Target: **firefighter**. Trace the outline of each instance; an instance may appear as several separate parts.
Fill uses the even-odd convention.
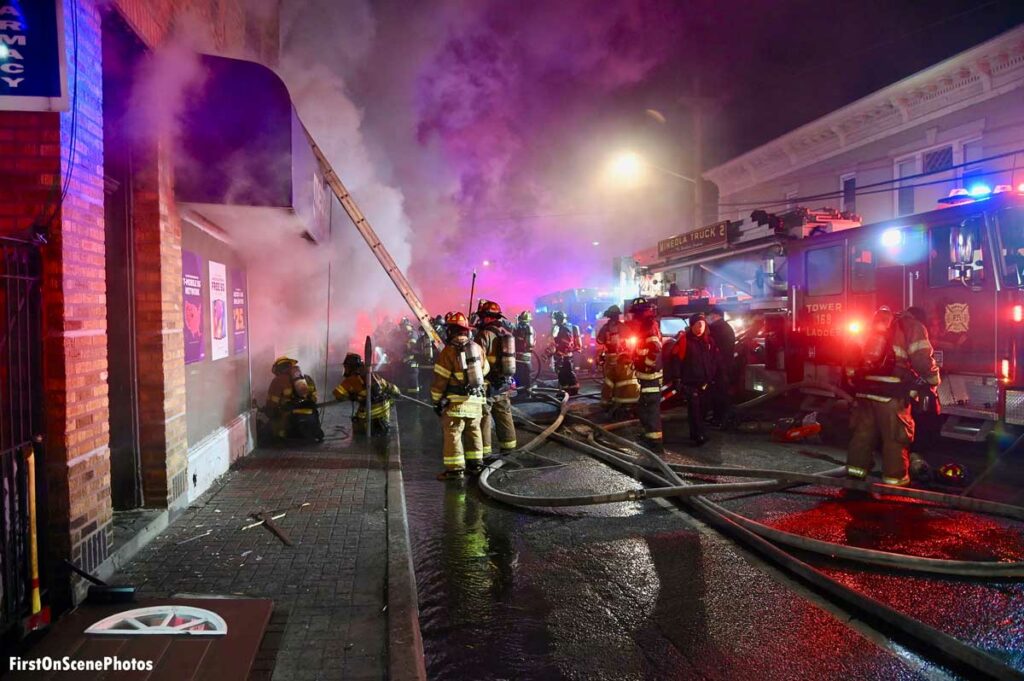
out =
[[[432,374],[433,366],[437,353],[432,336],[424,329],[420,329],[416,342],[416,348],[419,365],[419,373],[428,372]],[[423,385],[423,381],[418,381],[422,393]]]
[[[484,457],[493,453],[492,433],[496,431],[498,446],[503,453],[517,448],[517,441],[510,398],[516,393],[514,378],[516,370],[515,338],[502,323],[504,317],[500,305],[493,301],[480,301],[477,312],[478,320],[475,340],[483,348],[490,370],[485,376],[488,390],[488,397],[484,406],[481,424]],[[492,431],[492,416],[494,422]]]
[[[450,312],[445,318],[447,333],[447,345],[435,361],[431,393],[431,400],[442,420],[444,471],[437,476],[439,480],[461,478],[467,469],[471,473],[479,473],[483,468],[483,444],[481,422],[486,396],[486,383],[484,378],[490,369],[481,347],[470,338],[471,326],[462,312]]]
[[[901,315],[894,315],[888,307],[882,307],[875,313],[870,334],[866,340],[860,367],[848,370],[857,397],[851,417],[852,433],[848,448],[847,473],[851,478],[864,479],[872,469],[876,444],[881,441],[882,463],[882,479],[885,484],[904,486],[910,483],[909,469],[910,459],[909,448],[914,438],[914,423],[911,412],[911,402],[922,397],[932,397],[940,381],[939,371],[928,335],[925,316],[920,308],[910,307]]]
[[[567,321],[565,313],[561,311],[554,311],[551,316],[554,325],[552,331],[552,344],[548,351],[554,363],[554,368],[557,373],[560,387],[571,395],[576,395],[579,391],[579,384],[573,363],[574,355],[582,349],[582,345],[578,326]]]
[[[366,432],[366,400],[367,396],[365,363],[362,357],[355,353],[348,353],[343,362],[344,373],[342,381],[333,391],[333,395],[337,401],[350,401],[356,403],[356,411],[352,418],[355,435]],[[390,417],[393,399],[400,392],[396,386],[377,374],[373,374],[372,379],[373,385],[370,396],[371,432],[375,435],[385,435],[390,428]]]
[[[442,315],[437,315],[431,320],[431,324],[438,335],[441,339],[445,339],[447,336],[447,332],[445,327],[444,318]]]
[[[274,377],[268,389],[265,411],[270,419],[273,436],[283,439],[293,437],[308,439],[323,440],[323,435],[319,421],[319,414],[316,408],[317,400],[316,385],[312,378],[302,372],[297,360],[286,356],[276,358],[272,366]]]
[[[618,373],[618,357],[625,348],[625,338],[626,326],[621,320],[621,308],[617,305],[611,305],[602,315],[608,320],[598,331],[596,341],[602,348],[600,362],[603,366],[603,381],[601,393],[602,404],[611,408],[614,404],[614,396],[616,381],[614,376]]]
[[[642,436],[643,444],[654,451],[663,451],[663,438],[660,409],[662,380],[662,338],[655,303],[641,297],[632,301],[630,308],[632,319],[628,327],[630,336],[636,338],[634,356],[635,375],[640,387],[640,395],[635,409],[644,431]]]
[[[400,358],[400,368],[396,366],[394,380],[399,383],[406,394],[419,394],[419,348],[413,324],[408,318],[403,318],[400,324],[394,340],[395,354],[394,356]]]
[[[534,346],[536,341],[535,332],[531,323],[532,317],[529,311],[524,311],[519,314],[513,333],[516,346],[516,382],[518,387],[528,390],[532,387],[532,362]]]

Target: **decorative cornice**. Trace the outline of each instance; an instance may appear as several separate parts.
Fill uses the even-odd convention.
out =
[[[703,173],[704,177],[718,185],[720,196],[728,196],[748,187],[762,183],[956,111],[1024,86],[1024,25],[1001,35],[852,103]]]

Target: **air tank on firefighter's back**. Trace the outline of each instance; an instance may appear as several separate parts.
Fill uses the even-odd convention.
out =
[[[511,333],[499,336],[501,345],[501,372],[503,376],[508,377],[516,376],[516,368],[515,355],[516,351],[515,344],[515,337]]]
[[[460,368],[466,372],[467,387],[472,388],[481,388],[484,384],[484,377],[482,369],[482,352],[480,346],[474,342],[468,342],[459,353]]]

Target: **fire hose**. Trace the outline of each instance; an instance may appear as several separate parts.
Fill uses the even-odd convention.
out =
[[[674,497],[716,527],[840,601],[901,630],[917,644],[954,662],[995,678],[1024,678],[1020,673],[997,658],[835,581],[812,566],[786,552],[757,530],[762,524],[732,512],[698,494],[676,493],[684,487],[715,488],[716,492],[741,483],[718,483],[710,485],[688,485],[677,473],[707,473],[738,477],[769,476],[775,479],[746,484],[766,488],[785,480],[802,484],[831,485],[917,499],[965,510],[1020,517],[1024,509],[991,502],[974,505],[978,500],[857,481],[828,478],[840,468],[813,475],[760,469],[702,466],[670,466],[657,455],[630,441],[624,441],[649,458],[659,473],[654,472],[607,446],[588,444],[555,432],[549,432],[550,439],[590,455],[635,478],[655,485],[662,494],[654,495],[651,490],[571,497],[536,497],[512,494],[495,489],[490,483],[491,474],[501,469],[504,459],[494,463],[481,476],[481,491],[511,505],[533,507],[566,505],[567,499],[580,499],[590,503],[606,503],[595,499],[633,495],[632,501],[660,496]],[[966,568],[969,576],[1002,578],[1021,575],[1019,566],[967,561],[946,561],[870,551],[887,568],[918,569],[923,565],[945,574],[961,574],[957,569]],[[837,545],[792,535],[802,541],[789,542],[803,549],[821,553],[824,544],[828,556],[836,556]],[[516,419],[524,427],[537,433],[548,430],[530,420],[517,410]],[[585,421],[571,415],[572,420]]]

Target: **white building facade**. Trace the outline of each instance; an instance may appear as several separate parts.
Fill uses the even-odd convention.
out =
[[[1015,188],[1024,183],[1024,27],[1019,27],[872,94],[703,173],[705,178],[719,186],[719,220],[746,220],[756,208],[780,213],[797,204],[809,208],[829,207],[858,214],[866,224],[937,208],[937,200],[959,187],[1010,185]]]

